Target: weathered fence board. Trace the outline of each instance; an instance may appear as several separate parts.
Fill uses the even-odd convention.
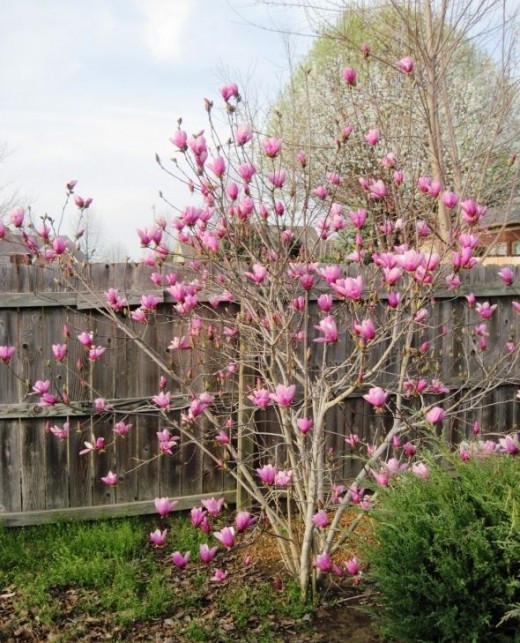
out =
[[[113,266],[97,264],[85,268],[85,278],[67,282],[51,269],[27,265],[0,264],[0,345],[14,345],[18,348],[11,365],[0,367],[0,520],[14,525],[53,519],[58,515],[89,517],[147,512],[153,508],[152,498],[161,495],[190,498],[225,493],[230,500],[235,485],[230,475],[219,468],[186,439],[173,454],[156,457],[147,466],[139,466],[157,454],[157,432],[162,429],[159,413],[133,414],[159,390],[159,369],[120,329],[94,309],[108,288],[115,286],[132,305],[139,305],[142,294],[154,294],[160,298],[160,313],[172,315],[166,323],[139,325],[121,316],[121,323],[131,324],[137,334],[163,354],[177,372],[191,373],[194,395],[204,390],[202,371],[216,372],[227,364],[226,354],[212,346],[169,355],[166,348],[174,336],[186,334],[186,322],[172,312],[172,297],[149,280],[153,269],[142,265],[122,264]],[[426,327],[416,344],[429,339],[435,348],[431,366],[437,364],[439,378],[456,391],[468,380],[479,381],[478,369],[470,373],[464,356],[476,346],[471,333],[452,333],[453,319],[468,329],[477,317],[465,304],[464,295],[473,291],[479,300],[500,304],[496,314],[487,322],[490,334],[486,359],[500,360],[506,340],[520,341],[520,317],[510,304],[520,296],[514,287],[504,287],[497,275],[497,265],[472,269],[468,282],[455,294],[450,291],[438,292],[430,321],[446,326],[446,332],[435,335]],[[327,416],[327,449],[332,449],[338,459],[340,479],[354,475],[359,464],[347,457],[352,451],[344,437],[355,431],[365,442],[376,441],[392,418],[371,412],[363,400],[361,388]],[[490,392],[481,408],[463,410],[450,427],[452,438],[466,435],[478,418],[485,429],[499,432],[519,428],[520,408],[515,398],[520,378],[519,372],[516,379]],[[117,419],[133,424],[128,436],[117,439],[115,452],[79,455],[86,441],[103,436],[108,444],[114,440],[113,421],[101,413],[91,414],[98,393],[117,410]],[[94,332],[94,343],[108,347],[101,366],[93,369],[78,341],[68,341],[68,354],[62,365],[52,359],[52,345],[64,343],[64,324],[68,325],[73,338],[86,329]],[[41,407],[31,389],[36,380],[50,379],[56,391],[66,390],[76,405]],[[270,411],[251,413],[262,441],[274,452],[282,449],[274,414]],[[341,363],[354,344],[349,334],[343,333],[337,343],[327,347],[328,363]],[[187,408],[190,400],[170,383],[173,414]],[[123,482],[114,488],[106,487],[99,479],[116,465]],[[58,441],[48,430],[50,425],[62,426],[65,421],[71,422],[68,440]],[[220,307],[214,315],[216,325],[238,312],[238,303]],[[193,430],[211,447],[216,436],[199,420]],[[391,382],[400,367],[402,356],[397,350],[384,376]],[[317,305],[311,304],[307,330],[312,338],[318,334],[314,327],[319,320]],[[179,279],[197,276],[178,264],[163,270],[179,272]],[[380,324],[384,323],[384,307],[378,303],[373,314]],[[317,352],[310,359],[309,368],[320,369],[321,357]],[[237,401],[247,395],[225,384]],[[382,342],[373,353],[372,361],[385,350]],[[212,293],[201,293],[200,299],[207,302]],[[517,280],[520,284],[520,269],[516,268]],[[87,291],[87,280],[94,288]],[[89,383],[97,393],[91,394]]]

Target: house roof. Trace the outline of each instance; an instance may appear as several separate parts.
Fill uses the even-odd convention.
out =
[[[520,202],[516,201],[513,203],[510,211],[509,212],[507,206],[501,207],[490,208],[482,221],[482,223],[490,228],[497,228],[505,225],[507,227],[516,226],[520,225]]]

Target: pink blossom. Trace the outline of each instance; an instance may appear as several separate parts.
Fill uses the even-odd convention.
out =
[[[376,200],[385,198],[388,194],[388,190],[383,180],[379,180],[375,181],[371,181],[369,185],[369,194],[371,199]]]
[[[177,130],[174,135],[170,138],[170,142],[182,151],[187,151],[187,142],[188,136],[186,132],[181,130]]]
[[[256,518],[251,516],[251,514],[247,511],[242,511],[236,514],[235,520],[235,524],[237,532],[241,532],[252,526],[256,524],[257,520]]]
[[[277,468],[270,464],[266,464],[261,468],[257,469],[257,473],[264,484],[269,485],[273,485],[276,477],[277,472]]]
[[[329,555],[325,553],[322,553],[317,555],[312,565],[317,568],[321,571],[327,573],[333,571],[333,564],[331,559]]]
[[[169,409],[170,401],[170,392],[159,391],[159,394],[152,397],[152,401],[160,408],[165,410]]]
[[[403,445],[403,449],[405,453],[408,457],[411,457],[415,455],[417,451],[415,447],[412,443],[408,442]]]
[[[432,424],[439,424],[443,421],[446,416],[446,412],[440,407],[434,406],[427,412],[426,417],[426,421]]]
[[[93,342],[93,334],[90,332],[84,331],[77,337],[80,342],[84,347],[89,348],[92,346]]]
[[[367,217],[367,211],[364,209],[357,209],[359,210],[349,212],[349,216],[353,224],[357,229],[361,229],[364,225],[366,221]]]
[[[32,388],[33,391],[37,394],[41,396],[42,395],[49,392],[51,384],[50,380],[40,381],[42,380],[37,380],[34,384]]]
[[[355,86],[357,82],[357,74],[356,70],[350,67],[345,67],[342,72],[343,78],[348,85],[351,86]]]
[[[70,422],[65,422],[62,428],[55,426],[50,427],[50,431],[58,440],[62,441],[66,440],[69,433],[70,427]]]
[[[22,207],[18,207],[9,212],[9,219],[16,228],[20,228],[23,224],[24,219],[25,215],[25,211]]]
[[[319,296],[317,301],[318,305],[323,312],[328,312],[331,310],[333,303],[333,299],[331,295],[327,294],[323,294]]]
[[[385,391],[380,387],[373,387],[369,389],[368,393],[363,396],[364,399],[371,404],[377,409],[382,409],[385,405],[389,397],[389,393]]]
[[[388,487],[390,478],[390,473],[387,469],[383,469],[379,472],[372,469],[369,469],[377,485],[381,487]]]
[[[104,353],[107,350],[106,347],[98,346],[92,346],[89,351],[88,356],[88,360],[92,362],[94,362],[98,360]]]
[[[211,163],[209,163],[207,167],[218,177],[216,178],[222,178],[226,171],[226,164],[224,158],[219,156],[214,158]]]
[[[426,464],[421,462],[418,462],[413,464],[411,469],[413,473],[424,480],[428,480],[429,478],[429,470]]]
[[[102,482],[109,486],[114,486],[118,483],[118,478],[117,474],[116,474],[111,471],[109,471],[107,475],[102,477],[101,478]]]
[[[322,200],[326,199],[328,195],[328,191],[326,187],[327,186],[321,185],[313,189],[312,191],[315,196]]]
[[[363,292],[363,279],[361,275],[355,278],[348,277],[344,279],[339,279],[331,285],[338,297],[346,299],[357,300],[361,299]]]
[[[292,481],[293,475],[293,470],[279,470],[276,474],[274,484],[281,487],[286,487],[290,485]]]
[[[132,424],[127,424],[123,421],[120,421],[114,425],[113,432],[117,435],[121,436],[125,436],[128,435],[129,431],[132,427]]]
[[[216,546],[211,548],[205,543],[200,545],[199,549],[201,561],[205,564],[209,564],[215,557],[218,551],[218,547]]]
[[[235,134],[235,138],[237,145],[242,146],[244,145],[252,139],[253,132],[250,126],[245,124],[241,124],[237,129]]]
[[[399,60],[396,64],[400,71],[406,74],[408,74],[412,72],[414,68],[414,61],[411,56],[406,56]]]
[[[281,384],[276,386],[275,393],[271,393],[271,400],[279,405],[285,407],[289,407],[292,403],[295,395],[296,389],[295,384],[287,386]]]
[[[361,567],[356,557],[344,562],[344,564],[345,568],[349,574],[349,575],[354,576],[355,576],[360,573]]]
[[[244,274],[248,277],[253,281],[258,284],[262,283],[265,279],[267,275],[268,271],[266,267],[261,264],[255,263],[252,267],[252,272],[245,272]]]
[[[152,544],[157,548],[163,547],[166,544],[168,529],[164,529],[162,532],[160,529],[157,529],[149,534],[149,539]]]
[[[509,286],[513,284],[514,280],[514,274],[511,268],[509,267],[503,267],[498,273],[505,285]]]
[[[400,186],[403,182],[404,178],[404,174],[402,170],[397,170],[393,172],[393,179],[395,184]]]
[[[206,511],[199,507],[193,507],[191,510],[191,520],[192,524],[195,528],[199,527],[202,523],[206,516]]]
[[[271,402],[271,395],[267,389],[254,389],[249,396],[248,394],[248,399],[256,406],[260,408],[265,409]]]
[[[210,516],[215,517],[219,515],[221,511],[225,501],[224,497],[217,499],[213,497],[207,499],[202,499],[201,502],[202,506],[207,510]]]
[[[251,181],[256,172],[256,168],[249,163],[245,163],[238,166],[237,170],[243,181],[247,184]]]
[[[298,418],[297,423],[298,427],[301,434],[306,435],[313,426],[313,422],[312,418],[304,417],[299,419]]]
[[[490,305],[488,301],[476,304],[476,310],[480,315],[484,319],[490,319],[497,307],[497,304]]]
[[[181,569],[186,567],[189,561],[190,556],[191,552],[187,551],[183,556],[179,551],[175,551],[171,556],[173,564],[178,568]]]
[[[520,451],[520,444],[519,440],[518,435],[511,435],[499,439],[499,447],[502,452],[508,455],[517,455]]]
[[[443,203],[447,208],[451,209],[453,208],[457,205],[458,201],[458,196],[456,193],[449,191],[445,191],[444,193],[443,191],[442,199]]]
[[[360,323],[355,321],[353,327],[354,333],[366,341],[370,341],[374,339],[376,334],[374,325],[371,319],[365,319]]]
[[[232,548],[235,543],[235,529],[232,527],[224,527],[221,531],[213,533],[214,537],[218,539],[224,547],[228,549]]]
[[[514,301],[513,300],[512,305],[516,312],[520,314],[520,302],[516,301]]]
[[[380,138],[380,133],[379,129],[375,128],[370,130],[365,135],[365,139],[368,144],[372,146],[374,146],[379,142]]]
[[[224,571],[221,569],[216,569],[213,576],[210,579],[210,581],[215,582],[220,582],[224,581],[227,577],[228,576],[228,572]]]
[[[221,95],[226,103],[232,98],[239,98],[239,93],[238,86],[235,82],[230,82],[222,87],[220,90]]]
[[[272,172],[267,173],[266,176],[275,188],[282,188],[286,180],[287,176],[286,171],[282,169]]]
[[[280,153],[282,146],[282,140],[275,137],[271,137],[262,141],[262,146],[266,154],[270,158],[275,158]]]
[[[359,436],[355,433],[349,435],[345,438],[345,442],[350,445],[353,449],[360,441]]]
[[[328,516],[326,511],[322,510],[321,510],[317,512],[317,513],[313,515],[312,520],[313,524],[322,529],[323,529],[327,526],[328,522]]]
[[[158,514],[162,517],[164,517],[174,510],[174,509],[178,503],[177,501],[170,501],[168,497],[156,497],[154,501],[155,507]]]
[[[338,339],[338,332],[335,320],[333,316],[329,315],[320,321],[319,325],[315,325],[315,327],[319,332],[323,333],[323,337],[315,338],[317,339],[312,340],[317,343],[335,343]]]

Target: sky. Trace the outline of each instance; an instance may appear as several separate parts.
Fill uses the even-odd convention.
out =
[[[102,224],[104,246],[122,244],[126,253],[134,259],[140,256],[136,228],[153,224],[154,214],[169,217],[173,215],[158,197],[160,189],[180,206],[185,193],[154,162],[156,152],[166,162],[173,149],[169,141],[181,116],[186,130],[193,133],[205,127],[204,96],[219,101],[219,88],[229,80],[251,87],[264,105],[281,87],[290,74],[285,40],[276,30],[305,30],[305,14],[300,8],[271,7],[249,0],[1,0],[0,5],[0,142],[8,151],[0,165],[0,185],[5,195],[17,189],[20,206],[30,206],[34,218],[46,213],[58,220],[65,198],[65,184],[72,179],[78,180],[75,193],[83,197],[92,197],[95,216]],[[310,37],[290,41],[296,59],[311,45]],[[67,209],[67,216],[73,219],[75,207]]]

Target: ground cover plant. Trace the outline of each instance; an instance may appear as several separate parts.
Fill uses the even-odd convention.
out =
[[[108,637],[112,640],[148,640],[151,635],[173,636],[174,640],[201,641],[249,640],[272,641],[281,640],[283,630],[307,636],[312,635],[311,620],[312,606],[295,600],[298,594],[297,586],[286,578],[277,585],[268,571],[251,565],[231,583],[222,586],[209,582],[200,563],[199,570],[173,573],[170,557],[165,551],[146,544],[146,531],[153,528],[155,520],[136,518],[89,522],[62,523],[19,529],[0,529],[0,640],[35,641],[51,639],[57,641],[98,640]],[[172,545],[197,557],[201,540],[187,517],[178,516],[172,523]],[[237,561],[237,572],[242,563]]]

